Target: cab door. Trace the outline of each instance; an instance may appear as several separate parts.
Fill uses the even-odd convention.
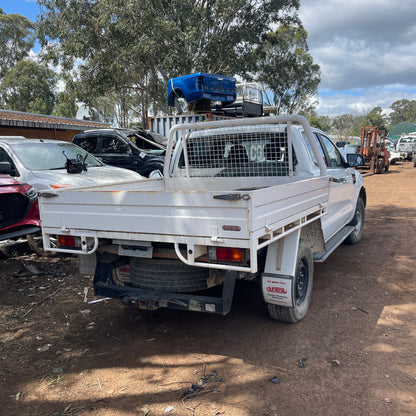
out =
[[[353,206],[356,178],[354,169],[348,167],[343,157],[339,151],[329,138],[320,133],[315,133],[316,138],[320,144],[323,151],[323,155],[326,163],[328,173],[331,177],[329,199],[328,203],[327,214],[322,219],[324,239],[327,240],[344,226],[351,221],[355,207]]]
[[[135,164],[135,158],[132,153],[127,144],[122,141],[119,137],[111,135],[106,136],[100,136],[100,148],[99,153],[95,155],[98,157],[106,164],[132,170],[136,170],[137,166],[137,161]]]

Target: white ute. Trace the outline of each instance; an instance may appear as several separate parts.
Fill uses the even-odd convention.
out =
[[[349,154],[346,162],[325,133],[311,128],[305,118],[298,115],[204,122],[173,126],[170,132],[163,177],[119,184],[64,189],[40,192],[40,207],[45,248],[55,251],[80,254],[80,268],[83,273],[93,273],[95,295],[120,299],[127,304],[136,304],[145,310],[163,307],[224,314],[230,311],[236,279],[259,280],[264,300],[271,318],[287,322],[296,322],[306,315],[311,299],[315,261],[324,261],[334,249],[344,241],[350,244],[358,243],[362,237],[365,215],[366,195],[362,177],[354,168],[364,162],[361,154]],[[222,285],[222,294],[218,296],[203,290]],[[58,248],[51,248],[48,241],[58,239]]]

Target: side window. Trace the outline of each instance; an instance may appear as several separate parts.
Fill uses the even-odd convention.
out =
[[[11,159],[7,152],[1,147],[0,148],[0,161],[3,162],[9,162],[13,164]]]
[[[306,134],[304,132],[302,133],[309,152],[313,162],[315,166],[319,166],[315,155],[312,149],[311,143],[310,142]],[[320,141],[316,133],[314,133],[314,137],[318,145],[318,147],[320,151],[322,159],[325,161],[325,154]]]
[[[128,151],[128,146],[119,139],[120,138],[114,137],[104,137],[102,140],[102,152],[105,153],[127,153]]]
[[[145,140],[139,136],[135,134],[130,134],[132,135],[128,135],[129,140],[136,145],[140,149],[146,150],[151,149],[157,149],[157,147],[154,147]]]
[[[11,165],[11,175],[14,176],[19,176],[19,174],[13,161],[9,155],[6,150],[1,147],[0,148],[0,162],[9,162]]]
[[[141,149],[146,149],[146,144],[147,144],[142,138],[138,137],[135,135],[130,135],[132,136],[128,136],[131,141],[138,147]]]
[[[329,162],[328,167],[345,167],[345,163],[343,158],[339,151],[329,138],[325,136],[321,135],[322,140],[327,151],[329,158]]]
[[[97,142],[97,138],[95,137],[89,137],[85,138],[81,138],[75,139],[74,143],[82,148],[86,151],[90,153],[95,153],[96,149]]]

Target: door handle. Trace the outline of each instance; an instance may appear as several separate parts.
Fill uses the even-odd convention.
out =
[[[342,178],[337,178],[331,177],[328,179],[332,182],[336,183],[340,183],[344,184],[347,183],[347,179],[349,179],[344,177]]]

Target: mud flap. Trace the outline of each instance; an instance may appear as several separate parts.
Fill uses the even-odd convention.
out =
[[[283,238],[275,242],[268,246],[265,268],[262,277],[262,294],[265,302],[285,307],[294,307],[294,296],[293,281],[296,271],[296,261],[298,250],[300,235],[300,230],[296,230]]]
[[[275,275],[264,273],[262,276],[262,292],[264,300],[267,303],[274,304],[285,307],[294,307],[293,276],[287,276]]]

